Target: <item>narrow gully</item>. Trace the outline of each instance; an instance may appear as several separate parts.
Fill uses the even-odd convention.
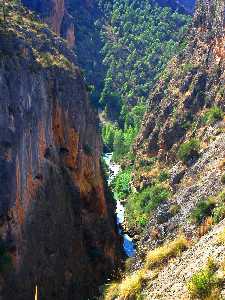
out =
[[[123,238],[123,247],[125,252],[128,257],[133,257],[135,254],[135,246],[133,241],[131,237],[125,233],[123,232],[122,227],[123,221],[124,223],[125,208],[122,204],[114,192],[114,199],[116,200],[117,204],[116,211],[117,219],[117,223],[119,231],[119,233]],[[109,169],[108,184],[110,185],[112,181],[120,171],[121,169],[120,165],[114,163],[112,159],[113,153],[105,153],[103,157],[105,162]]]

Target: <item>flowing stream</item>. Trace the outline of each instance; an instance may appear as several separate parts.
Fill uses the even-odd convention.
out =
[[[128,257],[133,257],[135,254],[135,247],[131,237],[123,232],[122,228],[122,224],[124,221],[125,208],[124,207],[120,201],[116,196],[114,193],[114,197],[117,202],[116,212],[117,216],[117,223],[119,230],[120,235],[123,237],[123,247],[125,252]],[[105,164],[106,163],[107,165],[110,173],[108,178],[108,182],[109,186],[110,184],[115,177],[120,171],[121,169],[120,165],[116,164],[112,161],[112,153],[108,153],[104,155]]]

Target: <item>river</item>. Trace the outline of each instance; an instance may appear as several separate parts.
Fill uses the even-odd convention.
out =
[[[131,237],[125,233],[124,233],[122,229],[122,225],[124,221],[125,209],[121,202],[120,201],[116,196],[114,193],[114,199],[115,199],[117,203],[116,210],[117,220],[117,224],[119,229],[119,233],[123,238],[123,247],[125,252],[128,257],[133,257],[135,254],[135,248],[134,243]],[[109,184],[110,185],[112,181],[115,177],[120,171],[121,169],[120,165],[114,163],[112,159],[112,153],[106,153],[103,158],[109,169],[108,185]]]

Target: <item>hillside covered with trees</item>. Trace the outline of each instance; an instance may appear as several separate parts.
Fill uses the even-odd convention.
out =
[[[106,73],[103,83],[103,88],[101,93],[100,104],[103,110],[103,117],[106,121],[103,125],[103,140],[110,150],[114,152],[114,159],[119,159],[129,152],[131,144],[138,132],[145,109],[146,105],[146,100],[150,91],[164,69],[169,60],[173,55],[177,54],[184,48],[186,43],[184,36],[190,20],[189,16],[172,11],[170,7],[161,7],[146,0],[138,2],[129,0],[124,1],[114,1],[107,14],[107,21],[101,30],[103,42],[102,55]]]
[[[0,300],[225,300],[225,30],[225,0],[219,0],[31,0],[5,0],[0,2]]]

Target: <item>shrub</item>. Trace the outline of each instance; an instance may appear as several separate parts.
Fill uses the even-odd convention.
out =
[[[217,106],[214,106],[212,107],[207,111],[203,117],[204,124],[205,123],[210,124],[214,124],[215,122],[223,119],[224,115],[224,114],[221,108]]]
[[[199,155],[200,146],[200,142],[199,141],[195,139],[191,139],[190,141],[183,143],[180,147],[178,151],[178,158],[185,163],[186,163],[191,159]]]
[[[219,193],[218,197],[218,201],[223,202],[225,202],[225,188],[223,191]]]
[[[139,227],[145,226],[149,217],[150,212],[157,208],[160,203],[167,200],[170,196],[170,191],[166,187],[161,184],[157,184],[146,188],[140,192],[139,193],[131,194],[128,200],[126,207],[126,214],[127,220],[130,226],[135,226]]]
[[[147,159],[145,158],[146,159],[141,159],[139,162],[140,167],[143,167],[141,168],[145,167],[150,166],[148,167],[153,167],[157,160],[157,159],[156,157],[152,157]]]
[[[112,182],[113,190],[116,194],[116,196],[120,199],[124,199],[129,195],[130,191],[131,173],[131,167],[120,172]]]
[[[216,270],[217,270],[217,266],[213,261],[211,258],[208,262],[206,267],[198,272],[198,273],[194,274],[188,283],[187,287],[190,294],[192,298],[205,299],[207,298],[205,297],[210,297],[220,285],[220,281],[215,274]]]
[[[117,127],[114,125],[110,123],[105,123],[104,125],[103,123],[102,132],[102,138],[104,143],[108,148],[109,151],[113,151],[113,147],[115,131],[117,130]]]
[[[188,247],[188,242],[184,236],[180,236],[171,242],[167,243],[164,245],[152,251],[150,251],[147,255],[146,262],[146,266],[147,268],[151,268],[157,266],[172,257],[175,257]]]
[[[163,182],[169,179],[170,176],[169,175],[168,171],[164,170],[163,169],[160,173],[158,178],[160,182]]]
[[[192,211],[191,216],[191,220],[195,223],[200,224],[206,217],[210,216],[212,212],[215,207],[215,202],[214,198],[207,198],[209,199],[204,199],[202,200],[198,203],[196,208]]]
[[[221,204],[213,210],[213,221],[214,223],[218,223],[225,218],[225,205],[223,204]]]

